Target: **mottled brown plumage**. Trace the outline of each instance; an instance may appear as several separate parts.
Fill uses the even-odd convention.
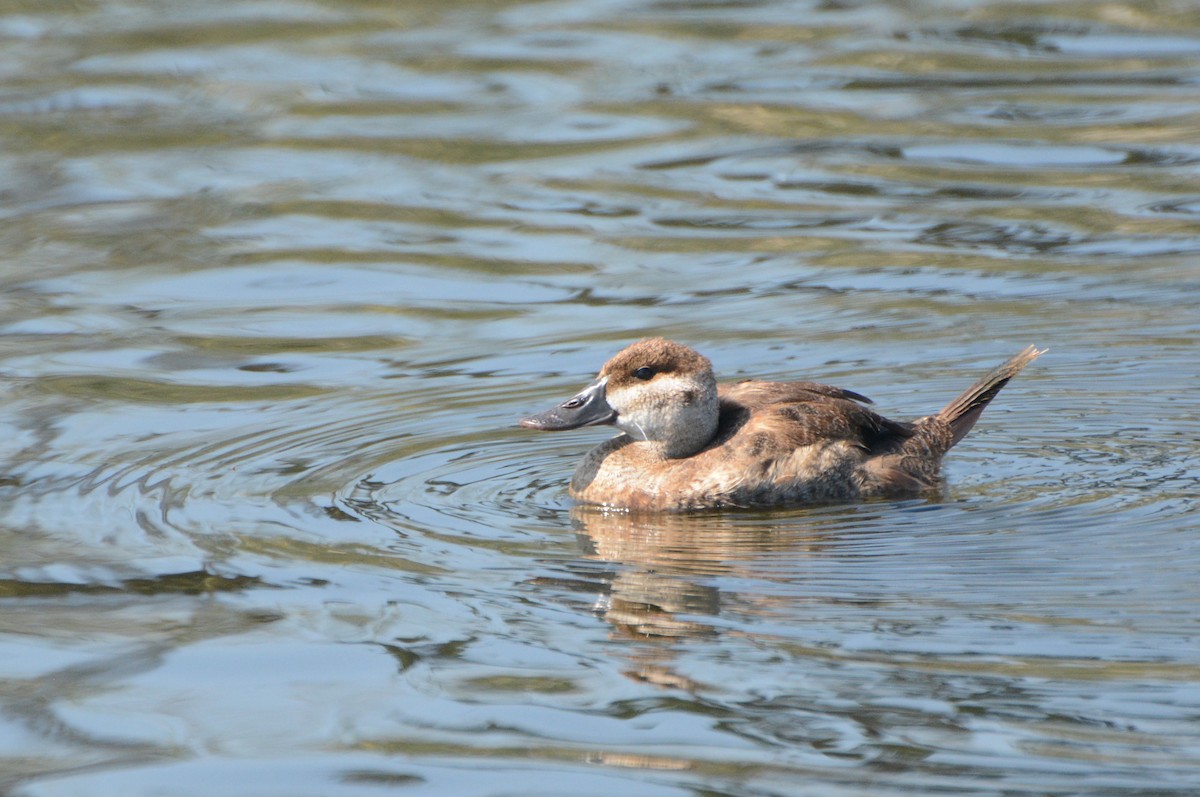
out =
[[[708,508],[765,506],[915,496],[937,485],[942,455],[968,432],[988,403],[1008,380],[1042,352],[1030,347],[991,372],[936,414],[907,423],[889,420],[863,405],[870,401],[860,394],[819,383],[747,381],[717,386],[708,358],[681,344],[655,337],[632,344],[605,364],[595,384],[557,408],[521,421],[526,427],[551,430],[612,423],[626,432],[591,450],[577,470],[570,485],[571,495],[582,502],[636,510],[677,511]]]

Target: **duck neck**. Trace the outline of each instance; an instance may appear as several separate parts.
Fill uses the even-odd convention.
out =
[[[662,440],[651,441],[664,459],[676,459],[691,456],[705,448],[713,439],[717,430],[719,418],[719,406],[715,388],[709,393],[697,397],[675,421],[672,425],[672,433]]]

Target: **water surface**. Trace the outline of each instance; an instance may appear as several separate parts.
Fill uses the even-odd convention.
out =
[[[1200,15],[1188,3],[501,2],[497,3],[92,1],[0,4],[0,786],[17,795],[612,795],[1191,795],[1200,781],[1200,368]],[[564,489],[576,461],[605,431],[535,436],[514,421],[572,393],[624,344],[649,333],[679,338],[709,354],[722,376],[819,379],[870,395],[884,414],[904,419],[934,411],[994,364],[1031,343],[1051,349],[1006,389],[948,460],[946,493],[932,500],[647,519],[572,507]]]

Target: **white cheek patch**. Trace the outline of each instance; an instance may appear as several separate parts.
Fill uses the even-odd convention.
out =
[[[696,380],[682,377],[676,374],[665,374],[657,377],[647,383],[656,395],[669,396],[672,403],[684,403],[684,398],[687,393],[696,391]]]
[[[697,390],[696,381],[672,374],[665,374],[643,383],[634,383],[608,393],[609,404],[619,413],[615,425],[636,440],[658,439],[672,431],[669,427],[677,422],[678,410],[693,403]],[[688,400],[689,395],[693,397],[693,402]]]

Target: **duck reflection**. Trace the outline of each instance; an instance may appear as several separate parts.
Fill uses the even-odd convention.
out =
[[[794,580],[795,567],[771,567],[781,553],[791,557],[820,552],[829,533],[804,512],[782,513],[724,513],[708,515],[689,515],[618,513],[582,506],[572,509],[572,518],[591,557],[620,566],[609,578],[608,591],[596,602],[596,611],[613,626],[614,636],[652,642],[718,636],[723,625],[715,620],[734,601],[739,612],[770,611],[770,595],[730,594],[722,591],[721,583],[731,579]],[[630,676],[667,686],[689,688],[696,686],[670,669],[673,645],[663,644],[634,651],[635,667]]]

